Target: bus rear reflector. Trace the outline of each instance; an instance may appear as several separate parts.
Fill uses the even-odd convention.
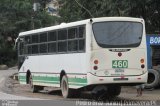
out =
[[[145,68],[145,65],[143,64],[142,63],[141,68]]]
[[[140,62],[143,63],[144,63],[144,59],[141,59]]]
[[[119,51],[118,56],[121,57],[122,55],[121,51],[120,53]]]
[[[94,66],[93,69],[96,70],[98,69],[98,66]]]
[[[128,78],[113,78],[114,81],[117,81],[128,80]]]
[[[100,62],[98,60],[94,60],[94,64],[98,64]]]
[[[99,81],[103,81],[105,79],[99,79]]]

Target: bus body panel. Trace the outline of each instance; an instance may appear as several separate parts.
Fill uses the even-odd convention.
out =
[[[133,19],[122,18],[124,19],[118,18],[109,18],[107,19],[102,19],[104,20],[98,19],[93,20],[94,23],[99,22],[104,22],[116,21],[137,22],[142,23],[143,27],[142,35],[142,39],[140,44],[138,47],[124,48],[103,48],[98,45],[95,37],[93,31],[92,32],[92,44],[91,63],[91,69],[88,75],[94,78],[98,77],[97,78],[96,81],[91,81],[93,79],[87,76],[89,84],[91,82],[92,84],[101,83],[103,82],[104,84],[117,83],[116,81],[113,81],[113,78],[120,77],[118,78],[124,77],[122,78],[128,77],[132,77],[127,79],[129,80],[121,80],[120,83],[142,83],[146,83],[147,81],[148,76],[147,65],[147,60],[146,41],[144,20],[142,19],[137,19],[131,18]],[[127,61],[127,67],[123,67],[117,68],[113,67],[113,61]],[[101,77],[108,80],[102,81],[101,81],[97,79],[101,79]],[[95,59],[96,61],[97,59],[99,63],[98,64],[94,64]],[[94,66],[96,66],[99,68],[96,70],[94,70]],[[122,56],[118,56],[118,52],[122,54]],[[141,59],[144,59],[144,63],[141,63]],[[144,65],[144,68],[141,68],[141,65]],[[141,79],[139,80],[135,79],[137,78]],[[119,63],[122,64],[124,63]]]
[[[21,72],[27,72],[28,70],[32,73],[33,79],[33,83],[36,85],[41,85],[45,86],[50,84],[50,82],[52,87],[52,85],[55,86],[60,87],[60,75],[61,71],[65,71],[67,74],[67,75],[71,82],[76,83],[81,83],[81,82],[77,81],[71,81],[74,80],[82,80],[82,82],[86,85],[87,82],[84,82],[83,80],[86,80],[86,76],[87,64],[87,54],[85,53],[80,53],[76,54],[76,53],[74,54],[70,54],[52,55],[46,55],[32,56],[28,56],[28,59],[25,61],[20,70],[20,76],[22,76],[25,74],[21,74]],[[56,85],[51,83],[52,81],[57,83]],[[57,61],[61,61],[62,62],[57,62]],[[72,85],[74,85],[73,83]]]
[[[19,79],[21,84],[26,84],[26,74],[28,70],[31,72],[33,79],[33,84],[36,85],[43,86],[47,86],[60,87],[60,75],[61,71],[64,71],[66,74],[69,80],[69,87],[72,88],[80,88],[88,85],[87,82],[87,73],[89,69],[90,71],[90,54],[91,46],[90,48],[91,42],[91,25],[89,21],[77,25],[85,24],[86,26],[86,37],[85,41],[86,43],[85,52],[81,52],[77,53],[73,52],[74,53],[61,53],[55,54],[57,53],[51,53],[46,55],[41,54],[37,55],[25,56],[27,57],[19,70]],[[25,32],[27,33],[22,33],[22,35],[28,34],[30,32]],[[72,26],[76,26],[76,23],[75,25]],[[54,26],[53,29],[55,29]]]
[[[85,51],[81,53],[61,53],[53,54],[55,53],[50,53],[46,55],[45,54],[31,55],[26,56],[25,60],[23,64],[19,70],[19,79],[21,84],[26,84],[26,74],[28,70],[30,71],[33,77],[33,85],[61,87],[60,86],[60,74],[63,69],[65,71],[68,78],[70,88],[75,88],[75,89],[95,84],[107,84],[128,83],[126,84],[133,83],[145,83],[147,80],[147,75],[148,75],[147,71],[146,48],[145,43],[146,45],[145,38],[145,32],[144,23],[143,19],[132,18],[122,17],[106,17],[104,18],[96,18],[92,19],[92,22],[90,19],[82,21],[50,27],[40,29],[26,32],[20,33],[19,37],[22,37],[31,34],[44,32],[53,30],[57,29],[61,29],[81,25],[86,25]],[[92,29],[92,24],[96,22],[101,22],[104,21],[128,21],[139,22],[143,24],[143,34],[141,43],[138,47],[134,48],[103,48],[98,45],[95,39]],[[117,69],[112,67],[113,65],[113,60],[127,60],[128,62],[127,68],[119,68]],[[112,49],[129,49],[131,50],[125,52],[121,52],[123,56],[119,57],[118,54],[120,52],[113,52],[109,50]],[[144,62],[145,68],[141,69],[141,66],[140,59],[144,58]],[[94,64],[94,60],[98,59],[99,63],[100,64],[96,65]],[[98,70],[93,70],[94,66],[98,66]],[[127,78],[129,79],[127,80],[123,80]],[[122,77],[122,80],[118,80],[121,79]]]
[[[88,80],[88,84],[90,85],[101,84],[109,84],[107,85],[111,84],[115,84],[128,86],[133,85],[142,84],[147,82],[146,79],[147,76],[148,78],[148,73],[142,74],[144,75],[137,76],[133,76],[119,77],[121,76],[117,77],[118,76],[114,77],[101,77],[103,76],[99,77],[94,75],[90,73],[88,73],[87,76]]]
[[[105,81],[101,81],[99,80],[99,83],[103,83],[102,82],[105,84],[113,83],[111,84],[118,83],[116,82],[118,81],[113,81],[113,78],[119,78],[123,77],[124,78],[128,78],[128,80],[123,80],[118,82],[119,83],[130,83],[135,82],[140,83],[138,82],[145,83],[146,83],[147,79],[147,66],[144,67],[146,68],[141,68],[142,63],[141,62],[140,63],[141,59],[145,59],[146,52],[144,52],[144,49],[140,49],[139,48],[135,49],[131,49],[131,50],[126,52],[122,52],[122,56],[120,58],[118,55],[119,52],[113,52],[109,51],[109,49],[94,50],[92,53],[92,57],[91,61],[92,67],[91,65],[91,70],[89,76],[91,76],[86,78],[88,78],[88,83],[94,83],[94,81],[89,81],[93,79],[91,77],[96,78],[97,76],[97,81],[96,80],[95,83],[96,84],[98,80],[99,79],[106,79],[106,83]],[[113,68],[113,62],[114,60],[118,61],[118,60],[122,61],[123,60],[128,62],[127,67],[128,68]],[[94,64],[94,60],[98,60],[99,63],[96,65]],[[96,70],[94,70],[94,66],[96,66],[99,68]],[[144,63],[146,66],[147,61],[146,59]],[[137,79],[138,77],[139,79],[139,80]],[[122,62],[121,64],[123,64]],[[112,80],[109,80],[110,79]]]
[[[98,76],[106,76],[104,73],[102,74],[99,73],[103,73],[100,71],[108,71],[107,76],[111,76],[115,76],[116,75],[116,71],[114,71],[119,68],[115,68],[114,69],[114,65],[113,61],[117,61],[119,60],[121,61],[122,59],[122,63],[119,63],[119,67],[120,65],[119,69],[123,69],[121,71],[117,72],[117,75],[121,74],[125,76],[131,75],[135,76],[133,75],[140,75],[146,72],[147,71],[147,67],[145,65],[145,68],[141,68],[141,66],[142,64],[146,64],[147,60],[146,59],[144,63],[142,63],[141,64],[141,59],[144,59],[146,54],[144,51],[144,49],[138,49],[140,48],[135,49],[132,49],[128,51],[124,52],[121,52],[122,56],[119,57],[118,54],[120,52],[113,52],[108,50],[110,49],[105,49],[95,50],[92,52],[92,56],[94,57],[92,61],[93,63],[96,58],[99,62],[97,71],[92,68],[91,72],[92,73],[94,74],[95,72],[97,75]],[[94,66],[94,64],[92,64],[92,66],[93,68]],[[118,65],[118,63],[116,64],[115,62],[115,65]],[[123,64],[123,60],[125,61]],[[123,50],[125,50],[124,48]],[[124,64],[124,68],[123,66]]]

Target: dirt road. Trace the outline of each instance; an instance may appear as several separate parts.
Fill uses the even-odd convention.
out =
[[[30,90],[30,89],[29,85],[20,85],[18,81],[16,80],[11,79],[13,78],[8,78],[5,83],[5,89],[4,87],[3,91],[9,93],[16,95],[28,97],[33,97],[38,98],[36,97],[43,99],[60,100],[64,100],[61,95],[61,91],[57,89],[55,91],[55,88],[50,88],[48,87],[44,89],[46,90],[41,91],[38,93],[32,93]],[[115,99],[120,100],[150,100],[155,101],[160,100],[160,89],[149,90],[145,90],[143,91],[143,95],[140,97],[136,97],[136,91],[135,87],[122,87],[122,91],[120,95]],[[82,94],[81,97],[81,99],[90,99],[90,95]],[[79,100],[77,99],[65,99],[68,100]]]
[[[8,82],[7,82],[9,78],[10,80],[9,76],[14,75],[12,74],[17,73],[17,68],[11,68],[7,70],[0,70],[0,100],[40,100],[38,97],[36,98],[21,96],[20,95],[18,96],[14,95],[12,90],[14,90],[12,88],[14,87],[14,83]]]
[[[20,85],[18,81],[13,79],[14,78],[8,77],[11,75],[16,72],[17,72],[16,69],[11,69],[13,70],[5,71],[1,71],[0,78],[0,83],[1,81],[0,88],[0,100],[8,99],[19,100],[50,100],[53,102],[54,100],[54,103],[57,102],[63,101],[64,104],[65,102],[64,101],[68,101],[72,103],[77,104],[82,103],[78,101],[92,101],[92,99],[91,95],[86,94],[82,94],[80,98],[64,99],[61,95],[61,91],[57,89],[55,91],[55,88],[48,88],[50,87],[44,88],[46,89],[37,93],[32,93],[30,90],[30,89],[29,85]],[[147,90],[144,91],[142,96],[140,97],[136,97],[136,91],[135,87],[122,87],[122,91],[120,95],[112,100],[110,101],[122,101],[126,103],[128,103],[131,101],[150,101],[154,103],[158,101],[160,101],[160,89],[156,89],[151,91]],[[79,104],[82,106],[83,106],[83,104]],[[105,103],[109,103],[107,102],[102,102]]]

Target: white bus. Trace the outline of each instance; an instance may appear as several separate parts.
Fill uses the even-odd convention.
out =
[[[33,30],[20,33],[17,39],[18,48],[19,68],[19,78],[20,84],[30,84],[33,92],[44,89],[42,88],[47,86],[56,87],[60,87],[64,98],[72,97],[77,94],[79,90],[84,90],[91,91],[103,88],[105,86],[107,89],[106,94],[110,96],[118,96],[121,91],[121,86],[134,86],[134,85],[146,83],[148,75],[147,68],[146,43],[145,29],[144,20],[139,18],[121,17],[101,17],[74,22],[68,23],[64,23],[59,25]]]

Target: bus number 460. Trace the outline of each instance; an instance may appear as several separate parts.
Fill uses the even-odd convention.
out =
[[[128,61],[126,60],[112,60],[112,68],[128,68]]]

